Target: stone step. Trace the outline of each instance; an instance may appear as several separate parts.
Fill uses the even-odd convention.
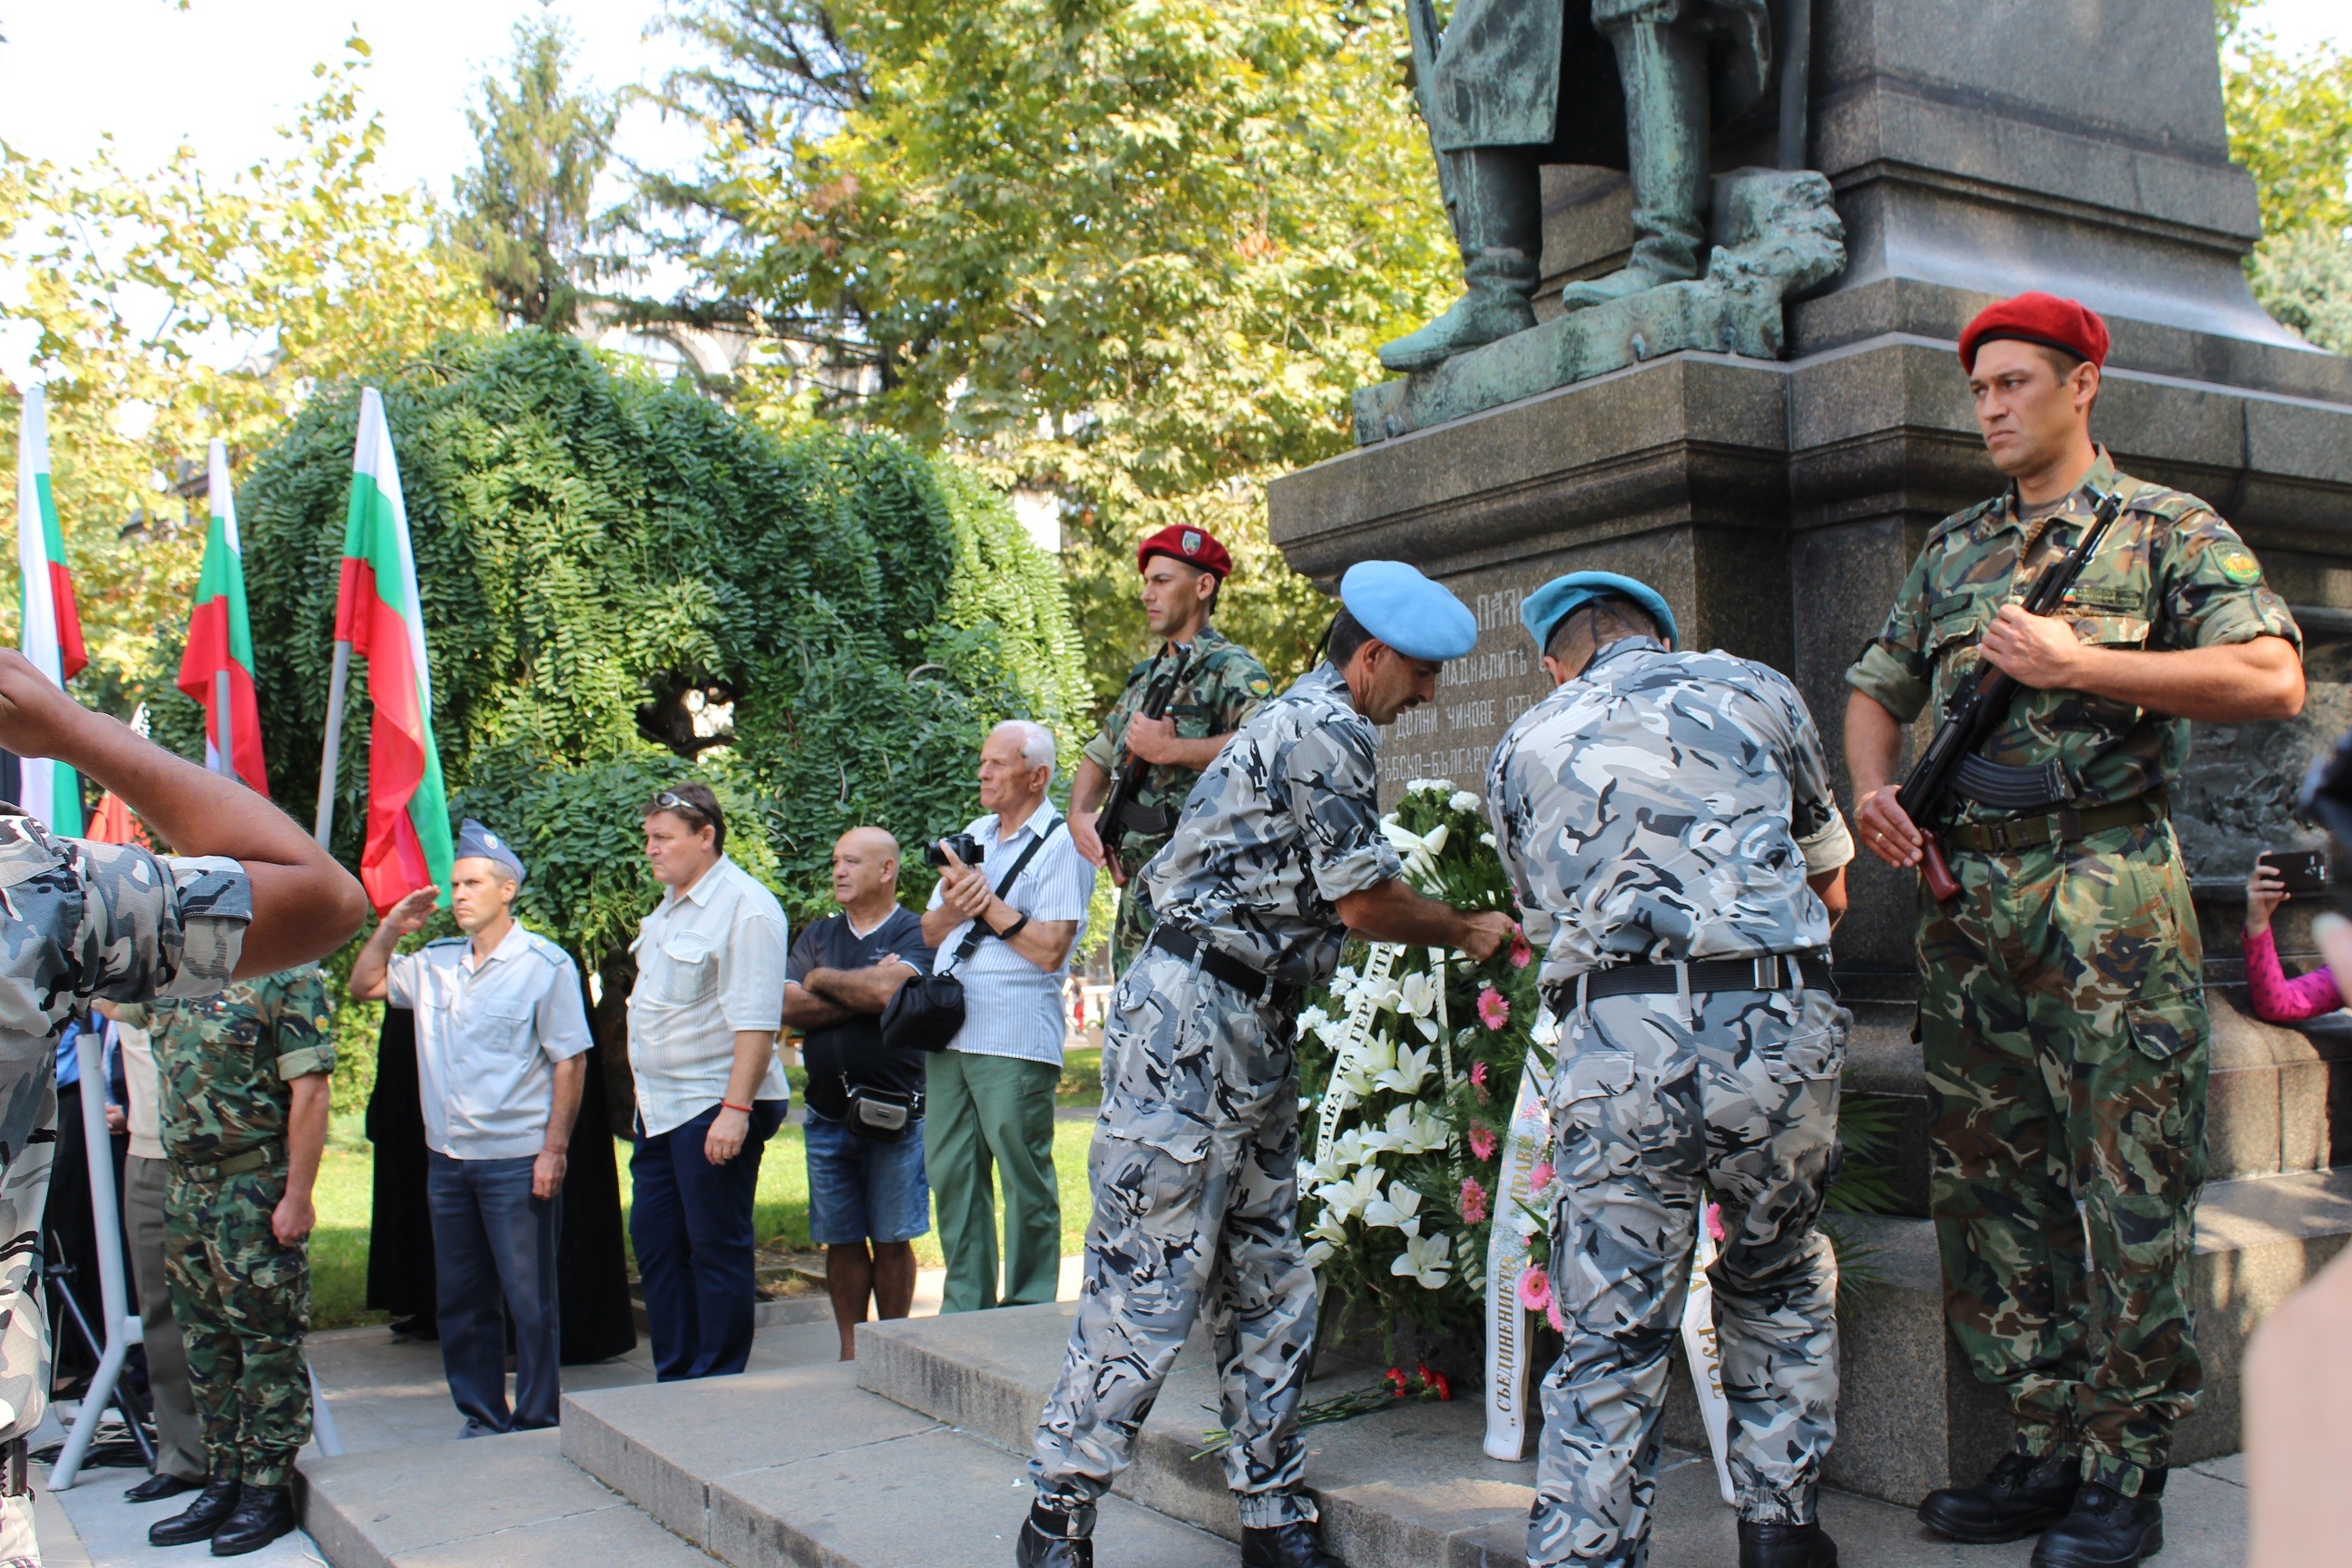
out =
[[[564,1399],[562,1456],[688,1543],[740,1568],[1007,1568],[1029,1496],[1022,1460],[1002,1446],[860,1389],[851,1366],[838,1364],[750,1373],[737,1377],[599,1391]],[[1102,1510],[1096,1531],[1107,1561],[1129,1568],[1204,1568],[1230,1563],[1233,1548],[1201,1531],[1132,1502],[1112,1500]]]

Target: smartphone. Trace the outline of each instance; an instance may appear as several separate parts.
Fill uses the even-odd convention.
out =
[[[2274,868],[2281,874],[2285,890],[2292,894],[2311,894],[2325,891],[2330,885],[2328,858],[2325,850],[2294,852],[2265,852],[2259,857],[2261,863]]]

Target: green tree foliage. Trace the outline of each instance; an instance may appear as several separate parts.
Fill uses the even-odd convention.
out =
[[[730,853],[776,889],[797,920],[828,909],[831,842],[850,825],[880,823],[910,846],[976,816],[972,773],[985,726],[1006,715],[1030,715],[1068,732],[1084,697],[1074,637],[1055,573],[993,491],[887,437],[822,431],[788,444],[686,390],[609,370],[574,339],[527,328],[500,338],[446,342],[383,385],[415,542],[441,753],[457,811],[479,816],[517,840],[531,867],[521,910],[595,970],[610,970],[656,891],[644,869],[639,808],[660,787],[689,774],[709,781],[730,805]],[[274,795],[307,817],[316,790],[342,525],[359,389],[323,389],[255,464],[238,495]],[[355,859],[364,806],[364,666],[356,668],[338,804],[337,853]],[[194,705],[158,696],[158,732],[199,744]],[[919,855],[909,855],[908,893],[924,891]]]
[[[2352,353],[2352,55],[2327,42],[2294,55],[2282,48],[2273,34],[2248,16],[2244,0],[2217,0],[2216,15],[2223,47],[2224,89],[2232,158],[2254,175],[2264,236],[2248,267],[2257,299],[2275,318],[2320,345]]]
[[[1172,521],[1208,526],[1248,563],[1225,595],[1226,628],[1258,646],[1278,670],[1301,666],[1327,609],[1265,543],[1264,484],[1271,477],[1346,448],[1349,392],[1379,375],[1372,346],[1442,304],[1456,275],[1423,138],[1404,87],[1400,13],[1311,0],[1010,0],[980,7],[935,0],[693,0],[677,22],[714,62],[670,82],[670,102],[707,118],[711,152],[696,180],[651,186],[654,201],[689,220],[675,244],[700,277],[705,310],[752,323],[835,371],[834,410],[966,455],[999,482],[1044,489],[1062,500],[1071,576],[1097,700],[1115,689],[1143,640],[1131,599],[1135,539]]]
[[[588,251],[594,183],[607,163],[616,111],[608,98],[575,90],[565,82],[573,50],[569,29],[560,18],[543,16],[516,24],[509,82],[487,76],[479,84],[480,102],[467,113],[479,148],[478,163],[457,179],[456,241],[474,261],[489,300],[507,321],[521,324],[567,329],[575,322],[582,300],[578,286],[598,269]]]

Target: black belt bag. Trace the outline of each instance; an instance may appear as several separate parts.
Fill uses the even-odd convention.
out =
[[[962,1028],[967,1016],[963,984],[949,971],[909,978],[893,995],[881,1016],[879,1027],[884,1045],[891,1049],[944,1052]],[[1031,859],[1062,825],[1058,819],[1045,833],[1032,839],[996,889],[996,897],[1003,901]],[[950,969],[969,958],[985,938],[995,934],[977,919],[950,961]]]
[[[904,1092],[851,1084],[845,1072],[842,1076],[845,1098],[845,1124],[856,1136],[876,1142],[895,1142],[902,1141],[923,1114],[924,1099],[920,1092]]]

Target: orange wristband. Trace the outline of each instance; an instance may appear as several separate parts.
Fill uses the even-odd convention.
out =
[[[748,1115],[751,1113],[753,1107],[735,1104],[722,1100],[720,1103],[723,1110],[737,1111]]]

